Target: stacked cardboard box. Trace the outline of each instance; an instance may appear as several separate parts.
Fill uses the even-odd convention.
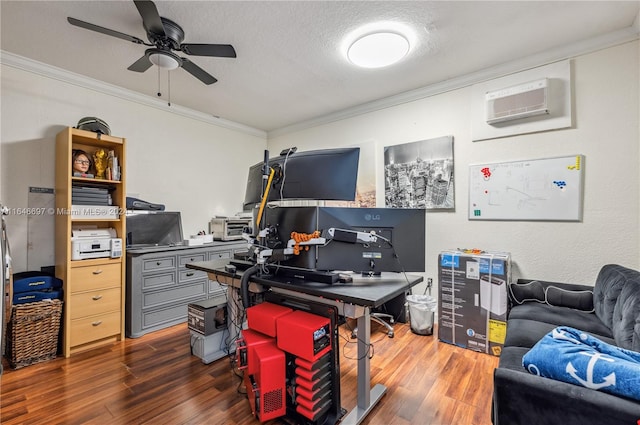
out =
[[[439,289],[438,334],[439,340],[462,347],[499,356],[503,345],[506,332],[506,320],[508,311],[507,288],[511,275],[510,253],[488,252],[477,250],[453,250],[442,252],[439,256],[438,266]]]

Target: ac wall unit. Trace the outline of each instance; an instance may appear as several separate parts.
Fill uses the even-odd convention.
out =
[[[545,114],[549,113],[547,100],[548,96],[548,78],[538,80],[529,82],[495,91],[487,92],[485,97],[486,103],[487,123],[492,124]]]

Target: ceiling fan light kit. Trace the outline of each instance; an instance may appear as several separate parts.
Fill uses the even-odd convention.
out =
[[[158,66],[159,68],[168,70],[172,70],[176,69],[181,66],[182,62],[181,63],[180,58],[175,55],[171,55],[166,52],[160,51],[151,51],[148,56],[149,61],[154,65]],[[157,50],[155,49],[148,49],[151,50]]]
[[[236,52],[231,44],[194,44],[182,43],[185,34],[182,28],[176,23],[166,18],[160,16],[154,3],[149,0],[133,0],[143,21],[143,26],[147,35],[148,43],[139,38],[70,17],[67,18],[69,24],[135,43],[153,47],[146,50],[144,55],[127,68],[135,72],[144,72],[154,64],[162,69],[170,70],[182,68],[205,84],[209,85],[215,83],[217,79],[188,59],[177,55],[174,51],[182,52],[187,55],[198,56],[236,58]]]

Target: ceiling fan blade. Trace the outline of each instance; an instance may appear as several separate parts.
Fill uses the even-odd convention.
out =
[[[148,0],[134,0],[135,5],[137,8],[143,20],[143,24],[146,30],[154,34],[164,36],[165,34],[164,26],[162,22],[161,18],[155,5],[152,1]]]
[[[152,62],[149,59],[147,54],[143,56],[127,68],[128,70],[138,72],[144,72],[152,66]]]
[[[232,45],[226,44],[181,44],[181,50],[185,53],[189,55],[199,56],[203,56],[224,57],[235,58],[236,54],[235,50]]]
[[[212,76],[205,71],[201,68],[186,58],[181,58],[183,62],[181,67],[205,84],[209,85],[214,83],[218,80]]]
[[[66,18],[70,24],[86,29],[94,31],[115,37],[125,40],[133,42],[137,44],[145,44],[145,42],[139,38],[116,31],[93,24],[76,19],[71,17]]]

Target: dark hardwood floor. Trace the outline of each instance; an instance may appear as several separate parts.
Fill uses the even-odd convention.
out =
[[[252,416],[239,376],[232,369],[229,359],[222,359],[206,365],[190,353],[190,338],[187,326],[183,324],[110,346],[13,370],[3,358],[4,374],[0,377],[1,424],[259,424]],[[493,370],[497,365],[499,358],[439,342],[436,336],[419,336],[411,333],[408,324],[395,324],[395,338],[390,339],[379,325],[372,323],[373,357],[371,361],[371,384],[383,383],[389,390],[363,423],[367,424],[472,425],[489,425]],[[356,344],[350,338],[350,331],[344,324],[340,329],[340,354],[342,407],[348,411],[356,405]],[[267,424],[274,425],[281,423],[276,420]]]

